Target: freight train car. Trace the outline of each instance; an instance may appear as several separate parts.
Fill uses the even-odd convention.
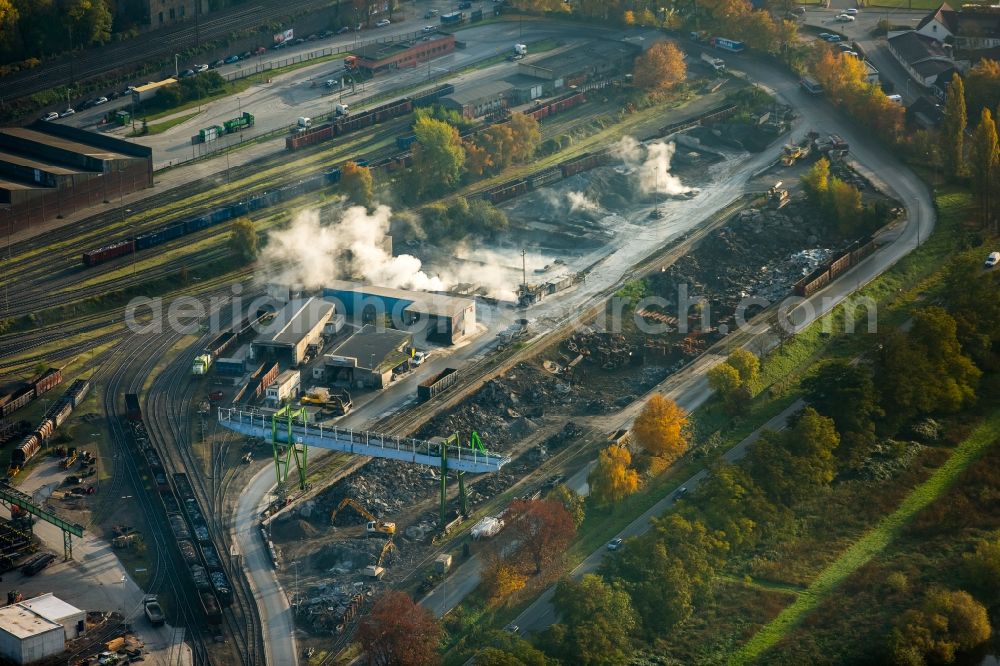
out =
[[[63,378],[60,370],[55,368],[49,368],[38,376],[29,382],[34,390],[34,397],[37,398],[52,388],[61,383]]]
[[[82,401],[89,389],[89,382],[85,380],[76,380],[59,399],[49,408],[36,428],[22,440],[18,447],[12,451],[8,471],[8,476],[14,476],[19,473],[26,463],[33,458],[58,427],[68,419],[72,412]]]
[[[130,239],[111,244],[97,249],[88,251],[83,253],[83,263],[87,268],[104,262],[130,253],[134,251],[134,241]]]

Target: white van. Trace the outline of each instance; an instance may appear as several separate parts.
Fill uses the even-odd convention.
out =
[[[349,106],[345,104],[341,104],[337,103],[335,109],[336,115],[340,116],[344,116],[348,115],[349,111]]]
[[[307,117],[299,117],[297,121],[298,126],[303,129],[311,127],[312,123],[311,118]]]
[[[897,94],[891,94],[887,96],[888,100],[894,103],[902,105],[902,99],[901,95]]]

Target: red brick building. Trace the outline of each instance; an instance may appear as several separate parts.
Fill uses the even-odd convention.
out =
[[[359,57],[356,62],[358,67],[374,74],[395,69],[416,67],[433,59],[452,53],[455,47],[454,35],[446,34],[433,36],[419,40],[379,44],[370,44],[353,52]]]

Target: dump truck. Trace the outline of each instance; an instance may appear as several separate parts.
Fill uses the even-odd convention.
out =
[[[701,60],[713,68],[717,72],[725,71],[726,66],[723,59],[714,57],[707,53],[702,53]]]

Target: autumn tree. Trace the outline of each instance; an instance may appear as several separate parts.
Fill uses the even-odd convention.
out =
[[[599,505],[608,505],[618,502],[637,491],[639,484],[638,472],[631,467],[631,456],[627,448],[616,445],[611,445],[600,452],[597,464],[591,472],[588,478],[592,496]]]
[[[516,542],[517,552],[516,559],[522,560],[531,565],[535,574],[541,573],[544,567],[561,555],[574,537],[576,530],[572,515],[560,501],[544,499],[546,500],[513,500],[505,514],[505,528],[504,533],[509,541]]]
[[[244,263],[252,262],[257,256],[258,252],[258,239],[256,230],[252,221],[245,217],[240,217],[233,221],[233,227],[228,240],[228,244],[232,253]]]
[[[465,161],[465,153],[457,129],[444,122],[428,118],[421,118],[413,125],[416,142],[413,147],[413,172],[417,175],[420,193],[435,193],[449,190],[457,184]]]
[[[927,661],[938,663],[954,663],[957,653],[976,647],[988,640],[992,632],[986,608],[966,592],[936,589],[929,592],[921,608],[905,611],[898,619],[891,639],[893,656],[898,663],[923,663]]]
[[[491,165],[490,173],[499,173],[511,165],[516,151],[515,140],[512,128],[507,124],[493,125],[478,134],[476,138],[477,145],[489,155]]]
[[[819,413],[832,419],[841,437],[841,444],[837,447],[836,454],[844,468],[854,469],[867,457],[876,441],[875,421],[884,414],[879,404],[871,370],[866,365],[843,359],[836,359],[822,363],[814,373],[803,380],[802,387],[807,402]]]
[[[947,94],[940,134],[942,145],[942,154],[946,174],[950,178],[956,178],[962,174],[964,162],[964,138],[967,121],[966,104],[963,79],[956,71],[947,88]]]
[[[506,603],[510,597],[524,588],[529,577],[520,571],[518,565],[502,556],[499,548],[488,548],[483,554],[481,572],[481,585],[491,604],[496,605]]]
[[[574,525],[578,530],[585,518],[585,498],[572,490],[566,484],[562,483],[556,486],[550,494],[549,498],[561,503],[566,509],[572,517]]]
[[[386,590],[376,600],[370,613],[361,620],[356,636],[370,666],[429,666],[439,663],[438,649],[441,638],[441,628],[430,611],[412,600],[406,593],[395,590]]]
[[[478,178],[492,172],[494,165],[493,159],[489,152],[483,148],[475,141],[471,141],[463,140],[462,144],[466,155],[465,170],[474,177]]]
[[[541,135],[539,123],[534,117],[518,112],[513,112],[510,118],[509,126],[512,133],[513,145],[511,152],[511,157],[514,162],[524,162],[533,157],[541,140]]]
[[[370,206],[373,199],[373,180],[370,170],[366,167],[360,166],[350,160],[342,167],[339,188],[344,194],[348,201],[365,206]]]
[[[557,585],[552,601],[559,614],[560,622],[550,628],[543,640],[550,648],[549,652],[559,657],[563,663],[584,666],[624,666],[628,663],[631,650],[631,636],[637,627],[636,615],[627,593],[619,587],[608,583],[598,576],[588,573],[579,581],[564,579]]]
[[[665,93],[684,81],[686,77],[686,67],[683,54],[672,42],[661,42],[652,46],[635,61],[634,82],[640,88],[656,95]]]
[[[862,208],[860,190],[838,178],[832,178],[829,185],[829,197],[830,207],[841,234],[848,237],[856,235],[862,222]]]
[[[998,174],[1000,170],[1000,147],[998,143],[997,129],[989,108],[982,108],[980,120],[973,133],[970,150],[969,166],[972,179],[972,189],[978,201],[983,223],[992,227],[994,220],[994,206],[996,195],[994,191],[998,184]]]
[[[648,400],[633,424],[632,433],[638,443],[651,455],[673,462],[687,451],[690,437],[687,431],[688,423],[687,413],[673,401],[656,392]]]

